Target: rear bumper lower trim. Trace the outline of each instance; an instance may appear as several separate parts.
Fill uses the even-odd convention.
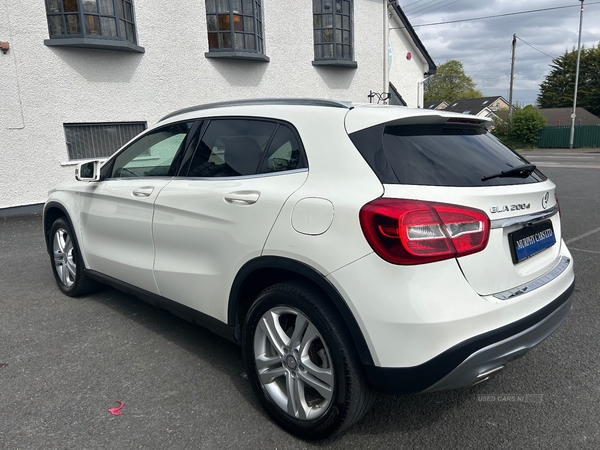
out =
[[[426,390],[426,392],[459,388],[472,385],[487,378],[491,373],[504,367],[507,363],[524,355],[556,331],[570,313],[572,306],[572,299],[570,299],[541,322],[516,335],[484,348],[473,354],[462,363],[448,375]]]
[[[428,391],[433,389],[438,390],[470,385],[480,374],[502,365],[491,349],[506,342],[512,343],[507,348],[502,347],[504,353],[508,355],[507,360],[515,359],[534,347],[555,331],[565,319],[570,311],[572,302],[570,298],[574,290],[574,281],[566,290],[550,303],[531,315],[505,326],[471,338],[458,344],[426,362],[417,366],[398,368],[389,368],[366,365],[365,370],[369,381],[376,390],[387,393],[406,394]],[[447,387],[440,382],[457,370],[461,374],[460,381],[453,382]],[[473,368],[466,361],[478,354],[476,362],[476,376],[472,378]],[[527,336],[523,341],[530,340],[527,348],[521,349],[522,343],[520,336]],[[486,357],[491,358],[493,363],[489,368],[482,360]],[[464,363],[468,369],[459,367]]]

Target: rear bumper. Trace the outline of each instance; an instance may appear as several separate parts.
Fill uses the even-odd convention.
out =
[[[484,380],[488,374],[497,370],[510,361],[522,356],[556,331],[571,312],[574,281],[560,296],[540,310],[518,321],[467,340],[456,345],[423,364],[405,368],[391,368],[372,366],[365,366],[366,374],[373,387],[380,392],[393,393],[406,393],[428,392],[465,387]]]

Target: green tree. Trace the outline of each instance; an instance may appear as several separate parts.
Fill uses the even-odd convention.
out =
[[[511,148],[534,147],[538,139],[540,130],[546,126],[546,121],[543,115],[535,108],[531,105],[528,105],[523,108],[519,107],[514,109],[512,119],[508,117],[508,110],[499,110],[494,120],[494,128],[492,132],[495,136],[499,138],[503,143]]]
[[[541,91],[538,97],[538,104],[542,108],[572,107],[573,101],[576,71],[577,49],[572,50],[552,60],[551,71],[540,86]],[[598,74],[600,70],[600,48],[593,47],[591,48],[582,48],[581,53],[577,106],[584,108],[593,114],[600,115],[600,78]]]
[[[462,63],[456,60],[450,60],[438,66],[437,73],[430,78],[425,84],[424,97],[424,101],[446,101],[448,104],[455,100],[471,98],[478,98],[483,97],[482,93],[476,89],[476,85],[470,77],[466,75]]]
[[[523,144],[528,147],[533,147],[536,143],[538,139],[540,130],[546,126],[546,119],[538,110],[531,105],[527,105],[527,106],[514,112],[511,122],[510,137],[515,141]]]
[[[493,117],[494,127],[491,132],[494,135],[508,145],[508,141],[510,133],[510,126],[509,109],[499,109]]]

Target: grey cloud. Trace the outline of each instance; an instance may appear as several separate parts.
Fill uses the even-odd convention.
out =
[[[438,65],[450,59],[456,59],[462,62],[468,75],[472,77],[484,94],[507,96],[510,71],[510,42],[514,33],[526,42],[555,57],[573,49],[577,44],[579,20],[579,3],[574,0],[530,0],[526,3],[519,0],[462,0],[451,4],[451,0],[436,0],[425,7],[427,1],[399,0],[402,8],[412,4],[414,8],[406,8],[407,15],[431,56]],[[550,70],[551,58],[518,40],[516,54],[515,79],[515,101],[526,104],[535,102],[541,83]],[[582,42],[587,47],[598,45],[600,38],[600,5],[593,2],[584,2],[585,9]],[[424,24],[517,12],[527,10],[542,9],[572,4],[576,7],[482,20],[432,26],[417,26]],[[426,11],[443,5],[441,9],[420,15]],[[490,59],[506,44],[504,48],[490,63]],[[415,11],[418,5],[424,6],[421,11]]]

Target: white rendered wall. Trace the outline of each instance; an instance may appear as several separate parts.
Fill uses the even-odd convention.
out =
[[[358,69],[313,66],[312,6],[310,1],[263,0],[266,53],[270,58],[270,63],[208,59],[204,55],[208,48],[204,2],[162,2],[139,0],[135,1],[138,44],[146,49],[144,54],[126,52],[44,46],[43,40],[49,38],[44,1],[6,0],[0,3],[0,40],[10,42],[11,48],[7,55],[0,54],[0,78],[2,85],[0,104],[0,208],[40,203],[46,200],[48,190],[65,178],[73,176],[73,166],[62,166],[68,161],[63,122],[112,122],[147,121],[150,126],[168,112],[191,105],[241,98],[264,97],[321,97],[367,103],[370,90],[381,92],[383,72],[382,0],[356,0],[354,8],[355,52]],[[422,78],[423,69],[416,67],[417,54],[412,48],[413,62],[406,64],[397,53],[405,54],[403,47],[411,47],[391,30],[394,60],[389,77],[409,105],[416,105],[416,82]]]
[[[394,13],[390,22],[389,41],[392,51],[392,62],[389,68],[389,79],[409,107],[423,106],[423,86],[418,87],[418,83],[424,79],[424,73],[429,72],[429,66],[408,35],[401,27],[401,23],[396,18]],[[409,51],[411,55],[410,59],[406,58]]]

